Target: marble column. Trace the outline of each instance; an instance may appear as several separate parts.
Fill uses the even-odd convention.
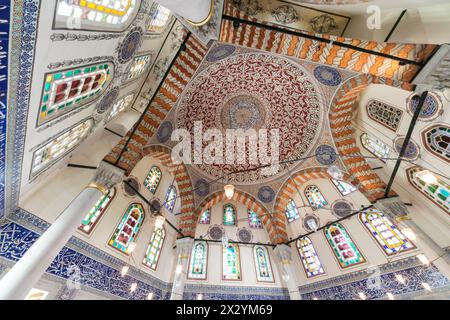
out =
[[[274,252],[275,256],[278,263],[279,269],[282,275],[282,278],[288,289],[290,298],[292,300],[301,300],[301,296],[297,285],[294,271],[292,265],[292,249],[287,245],[278,245],[274,248]]]
[[[181,238],[176,241],[177,258],[177,262],[175,266],[175,272],[172,289],[170,300],[183,300],[184,286],[186,280],[188,269],[189,258],[193,248],[194,239],[190,238]]]
[[[45,272],[54,259],[72,236],[89,210],[93,207],[100,197],[116,184],[122,180],[123,175],[123,171],[107,163],[102,162],[98,169],[94,179],[66,208],[53,223],[38,239],[23,256],[0,281],[0,300],[19,300],[23,299]]]
[[[185,19],[194,26],[198,26],[206,24],[209,21],[214,10],[214,0],[155,0],[160,4],[179,16],[183,17]]]

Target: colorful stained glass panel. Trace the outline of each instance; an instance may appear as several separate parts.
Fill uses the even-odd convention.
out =
[[[152,270],[156,270],[165,237],[165,229],[163,228],[158,228],[153,231],[149,245],[147,249],[146,254],[143,260],[143,264],[152,269]]]
[[[257,275],[257,281],[262,282],[274,282],[273,274],[270,261],[269,255],[266,248],[262,246],[255,246],[253,252],[254,250],[254,258],[256,267]]]
[[[152,166],[145,180],[144,181],[144,185],[151,193],[155,194],[156,191],[161,179],[162,175],[160,168],[156,166]]]
[[[335,223],[327,227],[326,227],[324,231],[327,239],[341,267],[345,268],[362,263],[366,261],[362,254],[351,239],[344,227],[337,223]]]
[[[223,247],[223,272],[222,276],[223,280],[241,280],[241,274],[240,257],[239,246],[236,244],[230,244],[226,247]]]
[[[142,225],[144,218],[144,210],[141,204],[134,203],[130,205],[109,242],[111,246],[126,254],[129,254],[128,248],[131,243],[135,241],[138,234]]]
[[[93,207],[85,217],[82,222],[78,229],[86,234],[90,234],[94,227],[100,219],[104,213],[111,202],[115,194],[115,189],[113,188],[107,192],[107,194],[102,195],[95,205]]]
[[[311,240],[307,237],[301,237],[296,243],[299,254],[305,271],[308,278],[323,274],[325,273],[321,263]]]
[[[200,242],[195,242],[192,251],[190,259],[190,264],[189,269],[188,278],[193,279],[199,279],[206,280],[207,276],[207,258],[208,250],[206,242],[202,241],[198,241]]]

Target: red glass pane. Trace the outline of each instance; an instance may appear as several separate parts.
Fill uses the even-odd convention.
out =
[[[78,88],[80,85],[81,81],[79,80],[74,80],[76,81],[72,81],[71,85],[71,89]]]
[[[89,85],[84,85],[82,88],[81,93],[82,93],[86,92],[89,88]]]
[[[92,80],[92,77],[89,77],[84,80],[84,85],[85,85],[89,84]]]
[[[62,93],[58,94],[55,96],[54,103],[57,103],[63,101],[65,98],[65,93]]]
[[[98,82],[94,82],[92,86],[92,90],[96,89],[98,87],[99,83]]]
[[[58,85],[56,90],[56,94],[60,93],[66,90],[67,86],[67,84],[66,83],[62,83]]]
[[[78,91],[78,89],[75,89],[71,90],[69,94],[69,98],[71,98],[77,95]]]

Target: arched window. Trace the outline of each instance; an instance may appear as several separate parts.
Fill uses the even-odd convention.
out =
[[[151,34],[161,34],[164,30],[169,20],[171,14],[170,10],[156,3],[154,3],[151,8],[150,11],[150,18],[149,23],[147,26],[147,32]]]
[[[257,274],[257,281],[262,282],[274,282],[274,279],[270,261],[270,258],[266,247],[262,246],[255,246],[253,251],[254,253],[254,257]]]
[[[251,228],[255,228],[259,229],[263,228],[262,222],[258,216],[258,214],[252,210],[250,209],[248,209],[248,217],[249,227]]]
[[[231,204],[225,204],[223,208],[223,224],[226,225],[233,226],[237,225],[236,211],[235,207]]]
[[[104,62],[100,63],[87,65],[55,72],[47,73],[44,78],[43,91],[40,106],[37,124],[39,126],[62,115],[67,113],[72,110],[78,108],[87,104],[98,98],[103,93],[110,83],[114,74],[114,64],[111,62]]]
[[[155,194],[156,191],[161,179],[162,175],[160,168],[156,166],[152,166],[145,180],[144,181],[144,185],[151,193]]]
[[[297,240],[296,245],[305,271],[308,278],[323,274],[325,273],[321,263],[310,238],[305,236]]]
[[[295,202],[293,201],[295,200],[290,199],[288,202],[285,213],[287,218],[288,222],[291,222],[299,218],[300,216]]]
[[[229,244],[227,247],[223,246],[223,268],[222,280],[241,280],[241,276],[240,255],[239,246],[236,244]]]
[[[340,180],[332,179],[331,179],[333,183],[337,188],[342,195],[345,196],[357,190],[357,188],[350,184]]]
[[[428,151],[440,158],[448,162],[450,161],[450,127],[446,125],[436,125],[429,128],[424,131],[422,135],[424,145]]]
[[[131,243],[135,241],[138,234],[142,225],[144,218],[144,210],[141,204],[133,203],[128,208],[121,221],[115,231],[108,244],[126,254],[129,254],[128,248]]]
[[[366,107],[369,118],[379,123],[395,132],[398,128],[402,115],[403,111],[402,110],[377,100],[372,100],[368,102]]]
[[[177,191],[175,187],[176,186],[170,185],[172,186],[169,186],[166,196],[164,204],[167,210],[171,212],[173,212],[175,205],[175,204],[177,197]]]
[[[89,119],[76,125],[62,133],[58,136],[37,149],[33,155],[31,174],[31,178],[35,177],[40,173],[49,167],[58,160],[67,155],[85,139],[90,132],[93,125],[93,119]]]
[[[209,208],[205,210],[201,213],[201,214],[199,222],[201,224],[210,224],[210,210]]]
[[[190,258],[188,278],[191,279],[198,279],[207,280],[207,269],[208,249],[206,241],[195,241]]]
[[[342,268],[346,268],[352,266],[362,263],[366,261],[365,259],[357,247],[351,239],[344,227],[338,223],[334,223],[324,229],[325,235],[339,263]]]
[[[111,121],[113,119],[120,113],[127,109],[130,106],[134,99],[134,93],[131,93],[121,98],[114,104],[108,117],[107,121]]]
[[[313,210],[316,210],[323,207],[329,203],[325,200],[325,199],[320,191],[317,186],[313,185],[310,185],[305,188],[305,195]]]
[[[108,190],[108,192],[100,197],[100,198],[85,217],[82,222],[78,229],[86,234],[90,234],[97,223],[111,202],[115,194],[115,188],[110,189],[112,190]]]
[[[412,185],[430,199],[437,205],[443,209],[446,213],[450,214],[450,184],[441,177],[436,175],[436,183],[432,184],[429,184],[422,180],[417,177],[417,173],[421,171],[418,167],[412,167],[407,170],[408,179]]]
[[[124,74],[124,78],[123,80],[125,84],[127,84],[137,79],[138,78],[147,71],[150,66],[152,55],[150,54],[145,54],[147,55],[142,55],[134,57],[133,61],[132,61]]]
[[[152,270],[156,270],[160,255],[164,241],[165,237],[165,231],[164,227],[162,228],[157,228],[153,231],[149,245],[147,249],[146,254],[143,260],[143,264],[152,269]]]
[[[57,0],[54,28],[59,29],[75,29],[101,31],[123,31],[131,24],[134,17],[136,16],[139,6],[138,0],[62,0]]]
[[[388,158],[390,151],[390,147],[379,140],[373,137],[372,137],[365,133],[364,132],[361,136],[361,142],[364,148],[384,162],[385,162],[384,158]]]
[[[369,211],[363,212],[359,215],[361,220],[369,231],[386,253],[387,255],[391,255],[402,251],[406,251],[415,248],[415,247],[400,231],[384,214],[371,210]]]

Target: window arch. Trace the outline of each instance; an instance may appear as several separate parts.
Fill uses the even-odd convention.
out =
[[[31,174],[31,178],[33,178],[51,166],[55,162],[69,153],[83,141],[89,134],[94,123],[92,119],[89,119],[76,125],[57,136],[36,150],[33,154]]]
[[[357,190],[357,188],[351,184],[348,183],[340,180],[332,179],[331,179],[333,183],[337,188],[342,195],[345,196]]]
[[[105,194],[100,197],[100,198],[85,217],[80,225],[78,229],[86,234],[90,234],[95,226],[98,222],[110,204],[115,195],[116,189],[112,188]]]
[[[207,270],[208,248],[208,244],[204,241],[195,241],[190,258],[188,278],[192,279],[207,280]]]
[[[407,176],[410,183],[417,189],[427,197],[432,200],[435,204],[441,208],[448,214],[450,214],[450,184],[442,178],[436,175],[437,182],[434,184],[428,184],[422,180],[417,177],[417,173],[418,173],[422,170],[417,167],[412,167],[407,170]]]
[[[370,100],[367,105],[366,108],[369,118],[381,124],[394,132],[397,131],[403,112],[402,110],[377,100]]]
[[[164,227],[162,228],[156,228],[153,232],[151,237],[150,242],[143,260],[143,264],[153,270],[156,270],[162,248],[164,241],[166,233]]]
[[[120,113],[126,110],[131,104],[134,100],[134,93],[131,93],[121,98],[112,106],[111,111],[108,117],[107,121],[111,121],[113,119]]]
[[[253,251],[254,253],[254,257],[257,275],[257,281],[262,282],[274,282],[274,279],[271,264],[269,255],[266,247],[262,246],[255,246]]]
[[[381,141],[375,138],[370,136],[366,133],[363,133],[360,138],[361,138],[361,142],[364,148],[377,157],[380,158],[381,161],[385,162],[384,158],[388,158],[390,151],[390,147]]]
[[[166,196],[164,204],[166,208],[168,211],[173,212],[175,205],[177,197],[177,191],[175,186],[174,185],[170,185],[172,186],[169,186]]]
[[[236,209],[235,208],[232,204],[225,204],[223,208],[223,225],[233,226],[237,225]]]
[[[257,213],[250,209],[248,209],[248,217],[249,227],[251,228],[262,229],[263,227],[262,222],[259,217]]]
[[[208,208],[201,213],[199,221],[199,224],[210,224],[210,208]]]
[[[436,125],[426,129],[422,134],[422,139],[426,149],[436,156],[450,163],[450,127],[442,124],[443,125]]]
[[[145,180],[144,181],[144,185],[151,193],[155,194],[156,191],[162,177],[162,173],[159,167],[157,166],[152,166]]]
[[[320,261],[312,242],[309,237],[304,236],[296,241],[296,245],[305,271],[308,278],[323,274],[326,273],[325,272]]]
[[[316,210],[321,208],[328,204],[324,197],[316,185],[312,185],[305,187],[305,195],[313,210]]]
[[[296,204],[293,199],[290,199],[288,202],[285,213],[287,218],[288,222],[291,222],[298,219],[300,217]]]
[[[44,81],[43,90],[37,122],[38,126],[61,116],[74,109],[79,108],[97,99],[106,89],[112,80],[114,73],[114,64],[111,62],[101,62],[101,63],[86,65],[45,74]]]
[[[138,234],[142,225],[144,218],[144,210],[141,204],[137,203],[132,203],[128,208],[121,221],[115,231],[108,244],[113,247],[126,254],[129,254],[128,248],[131,243],[135,241]]]
[[[366,262],[365,258],[364,258],[357,247],[354,243],[345,229],[340,223],[335,223],[323,229],[329,244],[331,247],[342,269]]]
[[[157,3],[154,3],[151,8],[150,11],[150,17],[149,22],[147,26],[147,32],[150,34],[160,34],[164,31],[166,26],[169,21],[170,15],[171,14],[170,10],[162,6]]]
[[[405,251],[415,248],[415,247],[400,231],[395,224],[394,224],[382,213],[377,212],[373,210],[368,211],[360,213],[360,218],[365,226],[383,249],[387,255],[392,255],[398,252]]]
[[[140,55],[133,58],[133,60],[127,68],[125,73],[124,74],[123,80],[124,84],[128,84],[132,82],[138,78],[143,74],[149,69],[152,58],[152,54],[143,54],[145,55]]]
[[[136,15],[139,7],[139,0],[96,0],[76,1],[58,0],[57,2],[54,26],[57,29],[69,29],[70,27],[83,30],[106,31],[123,31],[129,26]]]
[[[238,244],[229,244],[227,247],[223,246],[223,255],[222,280],[242,280],[241,274],[240,257],[240,252]]]

